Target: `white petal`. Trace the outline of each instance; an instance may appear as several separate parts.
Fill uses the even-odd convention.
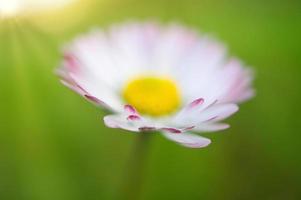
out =
[[[224,59],[226,55],[224,46],[210,39],[202,38],[196,43],[196,47],[189,52],[186,53],[186,57],[182,59],[179,67],[174,71],[176,77],[184,94],[188,101],[201,97],[207,100],[205,103],[211,102],[217,99],[217,94],[220,88],[220,72],[223,65]]]
[[[229,128],[230,126],[228,124],[218,123],[203,123],[199,125],[194,128],[193,127],[193,131],[202,132],[212,132],[224,130]]]
[[[122,129],[136,132],[149,131],[157,130],[157,129],[152,122],[140,116],[140,115],[136,110],[135,108],[129,105],[125,105],[123,109],[123,113],[119,114],[109,115],[104,117],[104,121],[107,126],[111,128],[120,128]]]
[[[61,78],[61,82],[66,86],[69,88],[82,96],[93,103],[102,107],[108,110],[115,111],[121,111],[121,103],[117,97],[113,95],[112,91],[108,90],[104,87],[102,91],[97,91],[90,88],[94,88],[93,84],[89,84],[93,87],[87,87],[87,84],[86,84],[82,81],[75,80],[68,72],[64,71],[64,69],[61,69],[57,71],[57,73]]]
[[[163,133],[164,136],[170,140],[174,141],[182,145],[183,146],[191,148],[202,148],[208,146],[211,142],[211,140],[194,134],[188,133],[177,134],[169,133]]]
[[[140,126],[138,124],[128,120],[123,116],[119,115],[109,115],[104,117],[104,121],[105,125],[109,127],[110,128],[118,128],[126,130],[135,132],[139,132],[139,128]]]
[[[192,125],[194,125],[191,120],[191,118],[195,118],[193,117],[200,112],[205,108],[204,105],[205,101],[203,98],[199,98],[193,101],[183,108],[173,117],[172,122],[181,126],[189,124]]]
[[[238,111],[239,107],[235,104],[217,104],[213,106],[208,108],[201,112],[199,117],[198,120],[203,121],[210,121],[214,122],[215,121],[219,121],[225,119],[233,114]]]
[[[101,84],[99,84],[92,79],[87,79],[79,76],[75,74],[70,74],[71,78],[82,88],[86,91],[88,95],[93,96],[102,101],[111,107],[113,111],[117,112],[122,110],[123,106],[122,105],[122,101],[115,90],[105,85]]]
[[[172,120],[172,123],[177,125],[180,126],[197,126],[203,123],[213,122],[220,121],[230,116],[236,112],[237,110],[238,112],[238,106],[235,104],[220,104],[214,103],[210,105],[207,107],[204,106],[205,100],[203,104],[197,104],[191,103],[187,106],[182,109],[178,114],[176,114]],[[190,106],[193,104],[195,106]],[[194,102],[197,101],[196,99]]]
[[[222,83],[223,87],[221,87],[223,92],[219,95],[220,102],[226,103],[229,102],[236,103],[240,103],[250,98],[254,95],[254,93],[251,88],[251,84],[253,80],[253,71],[248,68],[244,68],[240,61],[236,59],[231,59],[224,67],[222,71],[223,78],[222,76],[221,81],[221,85]]]

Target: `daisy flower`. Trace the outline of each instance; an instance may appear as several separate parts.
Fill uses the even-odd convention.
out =
[[[146,132],[159,132],[168,139],[190,148],[200,148],[208,145],[212,142],[198,133],[226,130],[230,125],[220,122],[238,111],[238,104],[252,97],[254,93],[251,87],[252,75],[250,69],[244,67],[240,61],[235,58],[228,58],[225,46],[218,41],[177,24],[170,24],[165,26],[154,23],[127,23],[113,26],[107,30],[95,30],[79,37],[64,48],[64,59],[59,71],[62,83],[93,103],[111,112],[111,114],[104,117],[104,123],[111,128],[118,128],[142,134]]]

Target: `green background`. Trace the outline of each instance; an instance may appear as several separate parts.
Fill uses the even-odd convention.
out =
[[[242,105],[239,113],[227,121],[233,126],[224,132],[208,135],[214,142],[206,149],[187,149],[165,139],[158,134],[152,136],[149,151],[145,158],[146,163],[140,197],[145,200],[156,199],[187,199],[192,200],[207,199],[294,200],[301,199],[301,125],[300,121],[301,81],[301,1],[219,0],[154,0],[150,1],[134,0],[84,0],[78,3],[57,11],[25,17],[2,19],[0,23],[0,200],[75,200],[122,199],[122,185],[130,184],[127,175],[131,168],[128,163],[137,135],[123,131],[106,128],[101,120],[105,113],[60,84],[53,72],[61,60],[60,49],[62,44],[96,26],[107,26],[114,23],[130,20],[156,20],[164,22],[177,21],[214,35],[228,44],[231,54],[239,57],[255,69],[256,75],[255,86],[257,93],[256,98]]]

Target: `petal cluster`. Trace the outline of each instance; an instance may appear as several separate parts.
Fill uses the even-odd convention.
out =
[[[165,26],[154,23],[127,23],[120,25],[113,26],[106,31],[100,30],[94,30],[90,33],[77,38],[70,44],[65,47],[63,63],[58,72],[64,84],[88,100],[112,112],[112,114],[104,117],[104,121],[107,126],[113,128],[118,128],[136,132],[156,131],[160,132],[168,139],[190,148],[201,148],[210,144],[210,140],[194,133],[195,132],[209,132],[227,129],[230,125],[220,122],[238,111],[238,104],[252,97],[254,92],[251,86],[253,78],[252,72],[249,68],[245,68],[237,58],[228,58],[226,48],[219,42],[205,35],[200,34],[193,30],[187,29],[177,24],[172,24]],[[146,116],[138,112],[132,105],[128,105],[120,95],[124,86],[129,79],[138,75],[168,76],[176,82],[181,91],[183,105],[179,110],[167,116],[157,117]]]

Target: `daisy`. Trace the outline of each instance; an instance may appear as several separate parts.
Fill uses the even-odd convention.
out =
[[[211,141],[197,133],[217,131],[227,129],[230,125],[220,122],[238,111],[238,104],[252,97],[255,91],[251,88],[252,76],[250,69],[244,67],[240,61],[235,58],[228,58],[224,45],[205,35],[201,35],[194,31],[176,24],[162,26],[155,23],[128,23],[113,26],[106,31],[100,30],[95,30],[85,35],[80,36],[64,48],[64,60],[59,72],[63,84],[67,86],[88,100],[112,113],[104,117],[104,123],[111,128],[118,128],[142,134],[149,131],[162,133],[165,137],[186,147],[199,148],[209,145]]]

